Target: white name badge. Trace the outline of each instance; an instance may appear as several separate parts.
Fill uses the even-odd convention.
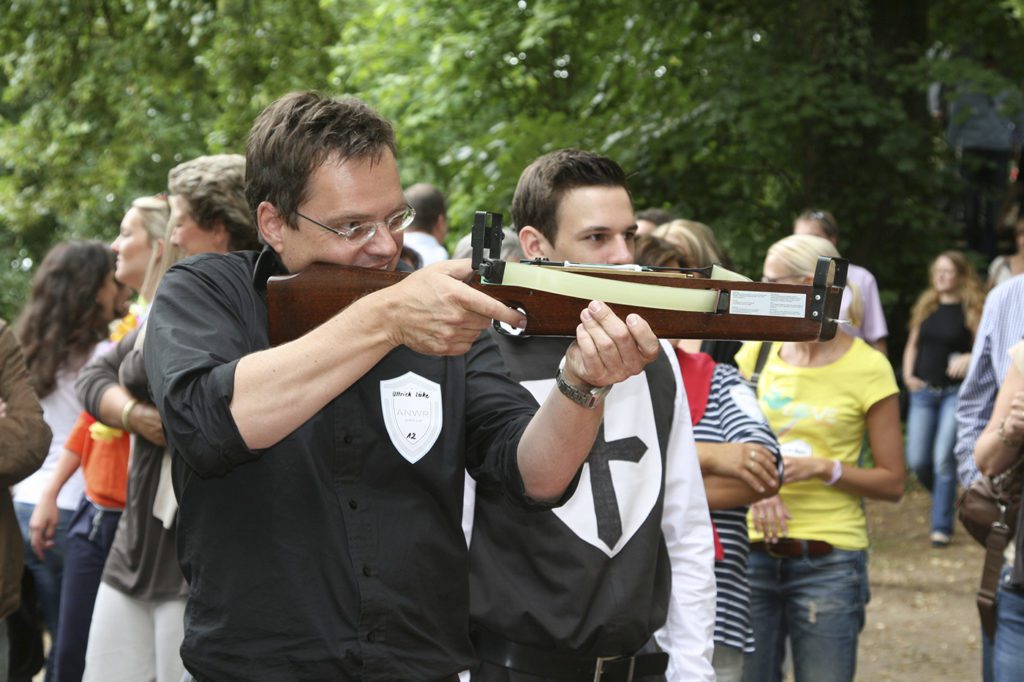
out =
[[[440,434],[443,421],[441,391],[439,384],[424,378],[412,372],[408,372],[400,377],[380,382],[382,412],[387,432],[396,450],[411,463],[416,463],[431,449]]]
[[[780,451],[783,456],[792,457],[811,457],[813,454],[813,448],[805,441],[799,439],[785,443],[780,443]]]

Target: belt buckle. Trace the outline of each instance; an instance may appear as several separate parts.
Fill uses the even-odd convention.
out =
[[[764,545],[766,553],[771,557],[775,559],[781,559],[790,558],[789,554],[780,553],[774,550],[781,546],[781,540],[776,543],[772,543],[765,541]]]
[[[614,656],[604,657],[598,656],[594,675],[593,682],[601,682],[603,675],[605,664],[623,659],[623,656]],[[636,656],[629,656],[629,666],[625,680],[625,682],[633,682],[636,660]]]

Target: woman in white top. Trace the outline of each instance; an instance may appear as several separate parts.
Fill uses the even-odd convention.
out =
[[[62,557],[64,534],[73,511],[78,505],[84,485],[80,476],[68,482],[58,498],[58,506],[62,511],[53,546],[46,550],[41,560],[29,545],[29,519],[62,451],[65,441],[82,408],[74,389],[76,374],[89,358],[98,342],[106,337],[109,323],[115,318],[115,303],[120,289],[114,278],[114,254],[106,245],[95,241],[72,241],[57,244],[46,255],[33,278],[29,299],[15,326],[32,382],[44,411],[44,418],[54,435],[43,468],[14,487],[15,509],[26,545],[26,568],[32,573],[46,623],[52,638],[56,636],[63,562]],[[48,665],[47,681],[53,673]]]

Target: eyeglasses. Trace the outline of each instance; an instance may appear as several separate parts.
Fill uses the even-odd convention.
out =
[[[313,223],[324,229],[357,245],[365,243],[374,237],[378,229],[385,228],[392,234],[400,232],[409,226],[414,220],[416,213],[411,206],[407,206],[381,221],[369,221],[358,223],[354,223],[342,228],[333,228],[303,214],[297,211],[296,215]]]

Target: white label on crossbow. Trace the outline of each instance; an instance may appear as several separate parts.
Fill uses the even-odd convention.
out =
[[[730,297],[729,313],[733,314],[799,318],[805,317],[806,301],[806,295],[793,293],[742,291],[732,290]]]

